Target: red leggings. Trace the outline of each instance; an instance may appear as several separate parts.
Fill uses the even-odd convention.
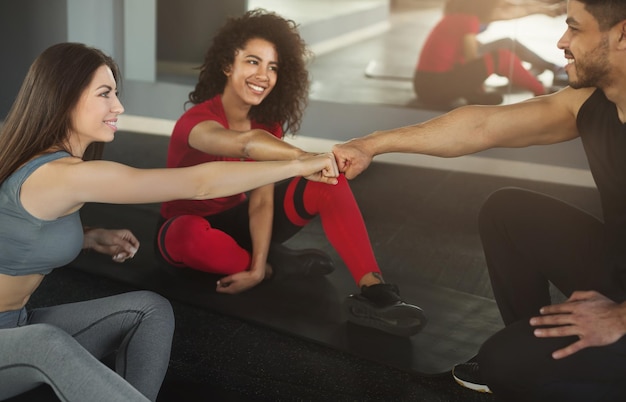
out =
[[[506,49],[501,49],[497,51],[497,62],[493,72],[504,77],[508,77],[513,85],[531,91],[536,96],[545,94],[545,89],[540,81],[530,72],[523,66],[522,62],[516,54]]]
[[[542,95],[546,92],[542,83],[531,73],[525,69],[520,58],[509,50],[501,49],[486,54],[479,58],[474,59],[445,72],[432,72],[416,71],[413,80],[414,89],[417,95],[426,103],[437,105],[448,105],[459,97],[467,97],[482,91],[485,81],[492,73],[509,78],[513,85],[529,90],[535,95]]]
[[[283,243],[294,235],[316,216],[320,216],[324,231],[329,241],[342,258],[357,284],[366,273],[380,273],[360,210],[345,177],[341,174],[338,185],[329,185],[298,178],[275,185],[275,194],[272,242]],[[221,213],[205,217],[193,215],[183,215],[170,218],[161,225],[157,235],[157,246],[162,257],[171,265],[191,268],[216,274],[228,275],[250,269],[252,243],[249,230],[248,201],[237,206]]]

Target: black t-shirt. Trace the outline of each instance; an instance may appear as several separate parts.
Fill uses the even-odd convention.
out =
[[[612,259],[619,265],[619,269],[626,275],[626,125],[619,120],[616,105],[607,99],[603,91],[597,89],[582,106],[577,117],[577,125],[588,160],[591,171],[599,191],[609,243],[610,253],[618,260]]]

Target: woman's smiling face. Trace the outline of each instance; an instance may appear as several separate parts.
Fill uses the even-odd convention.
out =
[[[225,92],[232,91],[247,105],[258,105],[268,96],[276,84],[278,77],[278,55],[274,44],[263,39],[257,38],[252,38],[245,44],[244,48],[237,51],[235,57],[233,64],[225,72],[228,78],[225,90]]]
[[[104,64],[96,70],[90,83],[83,92],[72,114],[72,127],[69,138],[73,151],[79,151],[73,147],[79,146],[84,150],[91,142],[109,142],[113,140],[117,127],[117,116],[125,111],[117,95],[117,86],[111,69]]]

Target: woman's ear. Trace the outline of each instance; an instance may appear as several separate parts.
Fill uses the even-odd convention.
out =
[[[223,68],[223,72],[226,77],[229,77],[231,75],[231,71],[232,71],[230,64],[229,66],[227,66]]]

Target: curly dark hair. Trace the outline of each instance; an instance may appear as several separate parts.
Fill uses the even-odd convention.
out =
[[[198,104],[224,92],[227,79],[224,71],[234,63],[236,52],[244,48],[249,39],[261,38],[275,45],[278,56],[278,78],[274,88],[261,104],[252,106],[249,113],[249,118],[263,124],[281,124],[285,132],[295,133],[299,130],[304,110],[307,104],[310,81],[306,63],[311,55],[299,33],[295,22],[263,9],[257,9],[246,12],[242,17],[231,18],[218,30],[205,56],[203,64],[200,68],[199,78],[194,90],[189,95],[189,103]]]

